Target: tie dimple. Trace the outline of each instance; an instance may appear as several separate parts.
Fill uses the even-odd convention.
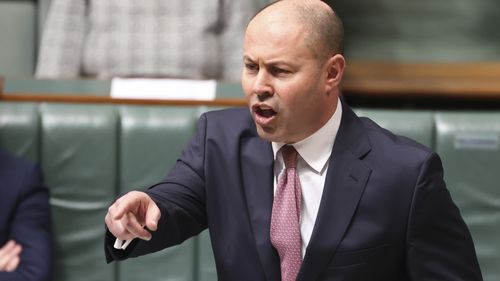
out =
[[[270,236],[272,244],[278,252],[280,259],[282,281],[295,281],[299,271],[302,262],[300,224],[301,190],[300,182],[296,168],[297,152],[293,146],[287,145],[281,148],[286,170],[280,175],[276,192],[274,199],[272,211]]]
[[[282,150],[282,154],[284,159],[285,167],[288,168],[296,168],[297,152],[294,147],[289,145],[285,145],[281,150]]]

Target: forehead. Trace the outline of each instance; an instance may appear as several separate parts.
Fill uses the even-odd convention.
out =
[[[290,56],[295,57],[308,57],[312,56],[312,51],[305,45],[305,38],[307,35],[307,31],[304,25],[289,16],[284,18],[282,14],[267,14],[257,16],[248,26],[245,34],[244,47],[245,56],[252,57],[261,57],[265,58],[282,57]]]

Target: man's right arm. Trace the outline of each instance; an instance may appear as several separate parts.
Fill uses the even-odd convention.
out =
[[[205,149],[206,115],[202,115],[198,124],[198,130],[167,177],[161,182],[151,187],[146,192],[131,192],[116,201],[109,209],[106,219],[107,231],[105,240],[107,261],[120,260],[157,251],[167,247],[179,244],[188,238],[197,234],[207,227],[206,219],[204,165]],[[124,250],[115,249],[116,238],[123,240],[134,239]],[[155,206],[152,215],[148,215],[149,211],[144,211],[146,206]],[[147,231],[144,226],[148,229],[154,232]],[[151,217],[146,218],[146,214]]]

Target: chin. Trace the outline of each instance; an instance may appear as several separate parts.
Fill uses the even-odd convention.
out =
[[[268,130],[266,130],[261,127],[257,126],[257,132],[260,138],[270,142],[279,142],[279,139],[276,134],[273,133]]]

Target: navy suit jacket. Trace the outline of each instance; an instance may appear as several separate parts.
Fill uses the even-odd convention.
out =
[[[22,246],[21,261],[17,269],[13,272],[0,272],[0,281],[51,281],[52,263],[52,251],[51,220],[48,190],[42,184],[42,177],[39,167],[33,163],[13,156],[0,148],[0,246],[4,246],[8,240],[13,239]]]
[[[451,280],[477,281],[482,279],[470,234],[444,183],[442,165],[438,156],[423,146],[408,139],[394,135],[366,118],[358,118],[349,107],[343,104],[343,116],[333,149],[316,223],[297,280],[309,281],[314,280],[356,281]],[[270,143],[258,137],[254,123],[247,107],[206,113],[200,119],[197,133],[183,152],[179,160],[164,181],[150,188],[147,192],[162,210],[159,227],[149,242],[135,240],[126,251],[112,249],[113,238],[108,231],[106,252],[108,261],[142,255],[181,242],[208,227],[213,247],[219,280],[280,280],[279,258],[270,241],[270,221],[273,198],[273,155]]]

